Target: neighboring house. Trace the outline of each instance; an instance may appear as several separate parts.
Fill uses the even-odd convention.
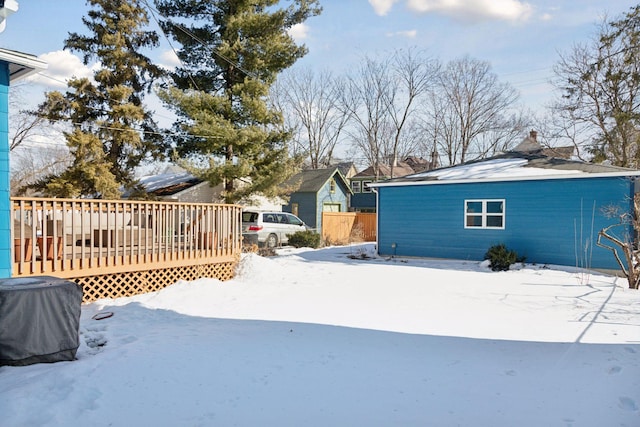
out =
[[[245,211],[267,211],[278,212],[282,211],[282,205],[285,203],[283,199],[279,197],[273,198],[268,198],[261,195],[252,196],[250,200],[242,201],[239,203]]]
[[[308,226],[321,232],[322,211],[345,212],[348,208],[348,199],[350,191],[347,181],[337,167],[335,168],[305,170],[295,175],[282,185],[292,188],[289,198],[289,203],[281,207],[283,211],[292,213],[302,219]]]
[[[554,147],[542,147],[540,143],[537,140],[537,132],[532,129],[528,137],[524,138],[522,142],[515,147],[512,151],[519,152],[528,152],[541,154],[547,157],[552,157],[566,159],[570,159],[574,151],[574,146]]]
[[[162,174],[145,176],[140,179],[141,184],[143,185],[147,192],[162,200],[189,203],[225,203],[221,195],[224,189],[222,184],[213,187],[207,182],[195,177],[191,174],[178,166],[168,166]],[[281,211],[282,201],[280,198],[272,199],[259,195],[255,195],[249,200],[237,203],[242,206],[244,210],[266,210]]]
[[[517,150],[487,159],[371,184],[377,193],[378,211],[377,249],[380,255],[390,255],[482,260],[488,248],[501,243],[525,257],[527,262],[607,269],[618,269],[612,252],[596,245],[598,231],[619,220],[605,215],[604,210],[614,206],[624,212],[633,213],[633,195],[638,191],[637,184],[640,171],[610,166],[585,163],[543,155],[548,152],[535,142],[535,135],[531,135],[534,144],[521,144]],[[619,237],[634,235],[631,225],[622,227]]]
[[[222,203],[221,194],[224,186],[220,185],[213,187],[207,182],[195,177],[191,174],[180,168],[170,167],[160,174],[145,176],[140,179],[140,182],[147,192],[162,200],[189,203]]]
[[[402,163],[407,165],[416,173],[417,173],[434,169],[438,166],[437,160],[437,156],[434,154],[431,161],[425,159],[421,157],[411,156],[404,159]]]
[[[357,169],[354,162],[342,162],[333,165],[339,169],[344,178],[348,180],[357,174]]]
[[[391,167],[387,165],[380,165],[377,170],[373,166],[369,167],[353,176],[349,180],[352,193],[350,200],[350,210],[360,212],[376,212],[376,196],[368,185],[376,182],[386,180],[391,178]],[[403,161],[398,163],[393,169],[393,178],[400,177],[431,169],[432,163],[421,158],[413,157],[408,157]]]

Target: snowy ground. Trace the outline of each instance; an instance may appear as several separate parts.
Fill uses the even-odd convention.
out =
[[[316,250],[280,250],[278,257],[244,256],[236,278],[224,283],[211,279],[178,283],[158,293],[115,300],[105,300],[83,307],[78,360],[71,362],[0,368],[0,426],[548,426],[640,426],[640,291],[627,290],[624,279],[533,265],[516,271],[495,273],[475,262],[404,259],[353,259],[349,256],[373,255],[372,244]],[[113,312],[113,316],[103,320],[91,319],[98,312]]]

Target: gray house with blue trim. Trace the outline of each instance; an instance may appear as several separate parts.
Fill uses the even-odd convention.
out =
[[[528,263],[550,264],[607,269],[619,269],[612,252],[596,245],[598,231],[619,220],[608,216],[605,211],[613,206],[621,212],[633,212],[633,198],[638,189],[639,171],[605,165],[592,164],[547,156],[539,146],[529,144],[521,150],[509,152],[488,159],[411,175],[383,182],[370,184],[377,194],[377,248],[380,255],[416,256],[470,260],[482,260],[488,248],[501,243],[525,257]],[[632,225],[618,227],[620,239],[634,236]]]
[[[282,211],[292,213],[300,218],[310,227],[321,233],[322,225],[322,211],[337,212],[346,212],[348,208],[348,202],[351,192],[349,185],[339,169],[339,168],[305,170],[295,175],[283,185],[291,190],[288,204],[282,206]]]

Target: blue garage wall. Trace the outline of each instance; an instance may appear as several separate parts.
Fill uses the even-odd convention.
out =
[[[611,252],[596,245],[598,231],[617,220],[604,217],[602,208],[615,205],[629,212],[632,208],[633,181],[629,178],[590,178],[585,179],[449,184],[379,188],[378,231],[378,250],[381,255],[415,256],[481,260],[489,246],[502,243],[526,257],[527,262],[603,268],[619,268]],[[505,230],[464,229],[464,199],[506,199]],[[576,250],[586,246],[592,249],[592,257],[585,264],[576,257]],[[631,227],[627,227],[622,234],[631,232]]]
[[[291,213],[292,211],[291,207],[293,203],[298,203],[298,217],[304,221],[309,226],[313,228],[317,228],[316,219],[316,200],[315,193],[293,193],[290,197],[288,205],[283,205],[283,211]]]
[[[7,278],[11,276],[11,244],[10,229],[12,221],[10,217],[9,153],[8,126],[8,101],[10,80],[8,63],[0,62],[0,278]]]

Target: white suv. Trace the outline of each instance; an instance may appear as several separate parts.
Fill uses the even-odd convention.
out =
[[[303,231],[308,228],[302,220],[296,216],[292,214],[284,212],[260,212],[244,211],[242,214],[242,230],[245,243],[257,240],[257,244],[272,248],[288,242],[288,236],[298,231]]]

